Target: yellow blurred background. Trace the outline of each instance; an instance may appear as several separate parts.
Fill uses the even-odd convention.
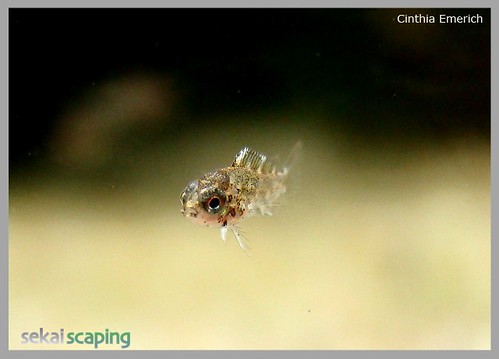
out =
[[[335,139],[325,136],[328,119],[304,113],[285,114],[271,113],[259,115],[284,121],[291,116],[302,116],[308,127],[306,134],[298,128],[280,129],[269,121],[268,127],[252,127],[249,118],[207,118],[204,125],[187,124],[174,142],[140,153],[144,161],[135,163],[128,183],[89,183],[41,171],[18,185],[11,185],[9,236],[9,320],[11,349],[74,349],[67,346],[20,344],[21,332],[47,330],[102,331],[106,329],[131,332],[131,349],[490,349],[490,145],[469,137],[438,144],[411,144],[401,151],[393,144],[384,149],[366,147],[346,140],[338,132]],[[252,251],[247,257],[233,238],[224,244],[218,229],[194,225],[180,214],[179,196],[185,185],[208,170],[229,165],[238,149],[247,144],[267,154],[285,157],[298,137],[304,141],[303,162],[296,172],[299,182],[272,217],[250,217],[242,225]],[[236,120],[240,125],[234,130],[224,124]]]

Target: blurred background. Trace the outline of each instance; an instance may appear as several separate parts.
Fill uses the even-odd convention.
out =
[[[22,345],[20,334],[26,331],[49,331],[131,331],[131,349],[490,349],[490,10],[329,9],[9,9],[10,198],[9,209],[9,320],[11,349],[83,349],[52,345]],[[228,166],[244,145],[283,161],[297,139],[304,144],[301,164],[295,169],[290,193],[272,217],[251,217],[241,224],[252,248],[248,257],[233,240],[222,242],[219,229],[197,226],[181,216],[179,196],[188,182],[213,169]],[[442,14],[482,14],[483,25],[397,24],[397,14]]]

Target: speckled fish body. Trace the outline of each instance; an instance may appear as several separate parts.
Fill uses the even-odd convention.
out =
[[[222,235],[222,240],[226,240],[228,230],[230,229],[242,249],[247,250],[246,241],[238,226],[239,222],[245,218],[254,215],[272,215],[272,209],[276,204],[278,199],[286,192],[287,179],[290,167],[301,147],[301,143],[299,141],[295,146],[286,165],[279,172],[266,156],[247,147],[243,148],[236,156],[231,166],[207,173],[199,179],[191,182],[182,193],[180,199],[183,207],[182,214],[196,223],[211,226],[220,226]]]

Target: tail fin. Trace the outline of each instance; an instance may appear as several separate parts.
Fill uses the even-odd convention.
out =
[[[287,175],[291,169],[292,168],[300,161],[302,153],[303,147],[302,141],[300,139],[293,147],[288,158],[285,163],[283,169],[283,175]]]

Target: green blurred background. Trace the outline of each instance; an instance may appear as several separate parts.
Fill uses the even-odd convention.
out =
[[[131,331],[131,349],[490,349],[490,10],[228,9],[10,9],[9,86],[10,90],[9,317],[10,349],[92,349],[88,346],[22,345],[20,333],[44,328],[49,331]],[[304,150],[289,193],[272,217],[251,217],[241,224],[252,249],[247,257],[233,239],[224,244],[217,229],[197,226],[181,216],[179,196],[187,183],[206,172],[230,164],[238,150],[247,145],[270,156],[285,159],[297,139],[303,142]],[[399,14],[482,14],[484,25],[398,24],[394,19]]]

